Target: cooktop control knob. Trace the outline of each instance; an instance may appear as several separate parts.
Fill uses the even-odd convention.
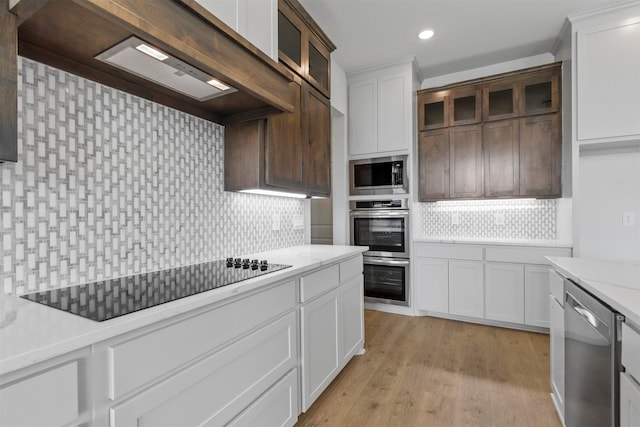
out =
[[[233,257],[227,257],[226,260],[226,267],[233,267],[234,260]]]
[[[259,260],[255,259],[251,261],[251,269],[253,270],[257,270],[259,267],[258,261]]]
[[[241,259],[242,258],[235,258],[234,263],[234,267],[236,268],[240,268],[242,266]]]
[[[260,262],[260,270],[263,271],[267,270],[268,266],[267,260],[263,260],[261,261]]]
[[[243,269],[248,269],[250,266],[250,260],[248,259],[243,259],[242,264]]]

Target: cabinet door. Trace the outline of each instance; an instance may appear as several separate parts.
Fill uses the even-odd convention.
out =
[[[523,265],[513,264],[487,263],[485,266],[485,317],[488,319],[523,324],[525,319],[524,269]]]
[[[307,45],[308,59],[306,66],[307,67],[305,75],[309,82],[326,97],[330,97],[330,52],[320,41],[316,36],[309,32],[308,35]]]
[[[538,73],[523,79],[519,83],[519,112],[521,116],[551,113],[559,111],[560,99],[560,69],[555,69]]]
[[[428,201],[448,199],[450,195],[450,191],[449,187],[450,183],[449,176],[450,163],[449,142],[449,129],[444,128],[436,130],[420,132],[419,136],[418,157],[419,181],[419,201]]]
[[[377,92],[378,86],[376,78],[353,83],[349,85],[349,96],[348,103],[349,115],[348,119],[349,123],[349,155],[355,155],[377,152],[377,128],[378,124],[377,107]]]
[[[302,87],[300,82],[292,82],[290,86],[290,96],[295,109],[293,113],[283,113],[271,116],[267,120],[267,126],[265,144],[265,182],[270,186],[300,189],[303,185],[302,140]]]
[[[482,182],[482,150],[481,125],[470,125],[466,126],[458,126],[450,128],[450,172],[449,176],[450,182],[450,198],[476,198],[482,196],[483,187]]]
[[[279,60],[284,63],[300,75],[304,76],[305,69],[304,68],[305,64],[303,60],[305,56],[303,50],[307,48],[306,41],[305,25],[298,17],[294,11],[284,2],[280,0],[278,5],[279,9],[278,16],[278,40]]]
[[[404,88],[411,83],[406,82],[403,74],[392,75],[384,76],[379,79],[378,104],[378,151],[382,152],[398,150],[408,150],[411,131],[406,118],[412,112],[408,106],[412,105],[407,99],[411,91]]]
[[[483,262],[449,261],[449,313],[459,315],[480,318],[484,318],[484,295],[483,272]]]
[[[532,196],[559,197],[561,193],[561,143],[559,121],[559,113],[522,118],[519,125],[520,137],[520,196]]]
[[[448,92],[442,91],[444,92],[428,93],[424,93],[418,94],[417,100],[418,102],[418,130],[423,131],[445,127],[449,125],[449,112],[450,112]]]
[[[519,124],[518,119],[484,123],[483,129],[484,190],[484,195],[494,197],[515,196],[519,194]]]
[[[518,115],[519,101],[519,95],[518,86],[516,82],[509,80],[505,82],[496,83],[487,85],[482,91],[483,117],[483,121],[500,120],[516,117]]]
[[[561,419],[564,419],[564,371],[565,367],[564,360],[564,309],[553,296],[549,296],[548,299],[550,318],[550,370],[552,395]]]
[[[307,141],[303,146],[303,174],[305,186],[313,195],[324,196],[329,196],[331,192],[331,121],[329,100],[305,83],[305,92],[303,101],[304,129],[307,133],[303,141]]]
[[[577,37],[577,57],[576,61],[577,77],[577,140],[589,143],[599,139],[612,138],[623,140],[636,139],[640,136],[640,84],[638,77],[640,73],[640,17],[636,17],[619,22],[611,22],[579,31]]]
[[[533,326],[545,327],[549,327],[549,305],[548,301],[550,277],[550,269],[546,266],[525,265],[525,324]]]
[[[640,426],[640,384],[632,377],[626,373],[621,373],[620,384],[620,427],[635,427]]]
[[[448,262],[447,260],[416,257],[416,260],[414,280],[416,292],[416,305],[419,310],[447,313],[449,312],[449,279]]]
[[[336,289],[301,307],[302,353],[302,406],[303,412],[307,410],[338,373],[340,364],[339,347],[340,334],[339,329],[339,313],[338,290]]]
[[[481,91],[473,87],[469,88],[465,87],[451,91],[449,98],[449,125],[454,126],[477,123],[481,121]]]
[[[340,287],[340,303],[341,315],[340,319],[341,327],[341,366],[344,366],[353,356],[361,351],[364,341],[364,321],[363,317],[364,309],[364,300],[363,277],[360,273],[360,276],[353,279],[346,284]]]
[[[18,122],[17,99],[18,78],[17,61],[17,43],[18,39],[16,17],[8,11],[8,6],[4,4],[0,9],[0,46],[3,46],[0,50],[0,105],[2,105],[2,114],[0,114],[0,163],[7,161],[17,162],[18,158],[18,134],[17,130]]]

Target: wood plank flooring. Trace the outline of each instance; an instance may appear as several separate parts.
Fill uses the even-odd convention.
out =
[[[561,426],[550,398],[549,373],[549,335],[473,324],[429,317],[412,317],[365,310],[365,354],[354,358],[305,414],[300,415],[297,426],[485,426],[490,427],[513,426],[522,427]]]

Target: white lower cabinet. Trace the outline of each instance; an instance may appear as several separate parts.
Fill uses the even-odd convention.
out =
[[[0,386],[0,426],[20,427],[77,425],[88,420],[88,403],[86,397],[79,394],[84,391],[86,358],[81,356],[70,355],[14,373],[7,378],[3,378],[3,382]]]
[[[145,425],[156,426],[216,426],[228,423],[288,372],[295,368],[297,362],[296,325],[296,315],[292,312],[216,353],[111,408],[110,413],[111,425],[124,427]]]
[[[527,325],[549,328],[549,307],[548,299],[549,291],[550,269],[548,266],[536,265],[524,265],[524,278],[525,294],[524,298],[525,304],[525,312],[524,323]]]
[[[564,361],[564,309],[560,304],[553,296],[548,297],[550,320],[550,376],[552,397],[560,418],[564,420],[564,372],[565,368]]]
[[[334,290],[301,307],[302,353],[303,366],[302,385],[302,401],[303,411],[307,410],[338,373],[340,360],[339,349],[339,342],[340,336],[338,328],[339,304],[339,296],[338,291]]]
[[[571,248],[513,246],[508,245],[438,243],[415,242],[413,278],[414,288],[414,304],[417,310],[450,318],[459,317],[463,320],[476,320],[487,323],[536,330],[549,327],[549,279],[550,271],[545,256],[571,256]]]
[[[484,318],[484,295],[483,272],[483,264],[480,262],[468,261],[449,261],[449,313],[457,315]]]
[[[485,317],[488,319],[516,323],[524,323],[525,317],[525,306],[524,291],[525,287],[524,278],[524,266],[516,264],[488,263],[485,266],[485,304],[486,310]]]
[[[306,411],[320,395],[354,355],[361,353],[364,347],[364,326],[363,263],[361,255],[339,263],[339,269],[335,270],[331,267],[321,269],[301,278],[301,305],[300,309],[301,329],[301,388],[302,412]],[[322,293],[317,291],[322,288]]]
[[[449,313],[449,276],[448,261],[446,260],[420,257],[416,257],[414,279],[419,285],[415,287],[416,291],[416,299],[415,303],[418,309],[428,311],[444,313]]]
[[[640,426],[640,384],[634,380],[634,378],[625,373],[621,373],[620,382],[620,427],[636,427]]]

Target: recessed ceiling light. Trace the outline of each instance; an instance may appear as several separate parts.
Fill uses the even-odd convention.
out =
[[[423,40],[425,40],[429,39],[434,36],[435,31],[432,29],[423,29],[418,35],[419,38]]]
[[[136,45],[136,49],[152,57],[161,61],[163,61],[169,58],[168,56],[159,50],[143,43],[137,46]]]

